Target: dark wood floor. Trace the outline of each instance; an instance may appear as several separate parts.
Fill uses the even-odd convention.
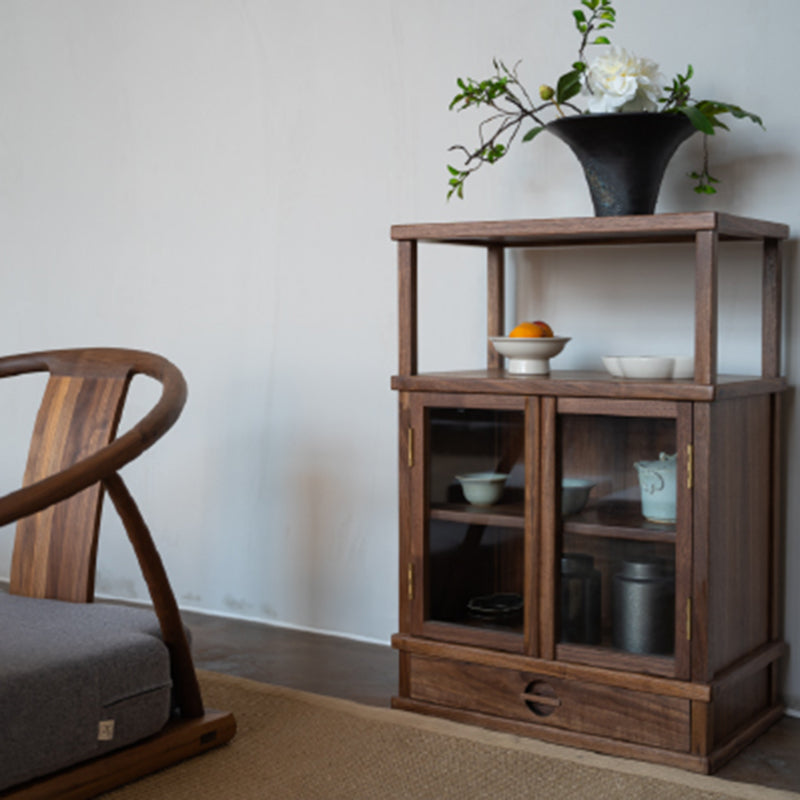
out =
[[[397,686],[397,655],[389,647],[285,629],[261,624],[184,612],[184,620],[192,630],[196,667],[320,694],[349,699],[371,705],[388,707]],[[785,717],[718,773],[718,777],[780,789],[800,791],[800,719]]]

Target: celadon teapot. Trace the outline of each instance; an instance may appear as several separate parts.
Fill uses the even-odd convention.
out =
[[[643,516],[652,522],[665,523],[674,523],[676,519],[676,507],[677,503],[676,480],[677,454],[669,455],[662,452],[657,460],[635,462],[634,466],[637,470],[640,484]]]

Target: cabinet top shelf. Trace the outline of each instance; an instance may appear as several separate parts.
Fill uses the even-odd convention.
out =
[[[497,245],[515,247],[558,246],[593,243],[616,244],[642,242],[671,242],[692,241],[699,232],[706,231],[716,232],[721,240],[744,240],[787,239],[790,233],[788,225],[743,217],[719,212],[689,212],[631,216],[566,218],[392,225],[391,238],[397,241],[421,241],[482,246]]]

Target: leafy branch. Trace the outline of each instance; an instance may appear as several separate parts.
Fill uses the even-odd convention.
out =
[[[459,92],[450,103],[450,109],[460,111],[472,108],[488,109],[490,113],[478,126],[478,144],[472,148],[457,144],[449,149],[464,153],[465,159],[462,168],[448,165],[449,179],[448,199],[454,194],[463,198],[465,180],[485,164],[493,164],[505,157],[524,123],[533,124],[521,138],[523,142],[531,141],[546,128],[545,113],[552,111],[559,116],[565,116],[565,110],[580,114],[584,112],[571,102],[582,90],[593,91],[585,77],[589,69],[585,54],[588,46],[611,44],[609,38],[602,32],[612,29],[616,22],[616,11],[610,0],[580,0],[580,7],[572,11],[573,22],[580,37],[578,56],[571,69],[559,77],[553,86],[546,84],[540,86],[538,99],[534,101],[518,78],[517,64],[510,70],[502,60],[493,59],[495,75],[483,80],[457,78]],[[713,184],[720,182],[710,174],[707,137],[715,134],[717,129],[729,130],[719,116],[727,113],[737,119],[748,119],[764,128],[761,117],[731,103],[707,100],[693,101],[689,82],[693,76],[693,68],[689,64],[685,74],[678,74],[669,86],[663,87],[664,95],[658,99],[661,113],[684,114],[698,131],[704,134],[702,168],[689,174],[697,182],[694,188],[697,193],[712,194],[716,192]]]
[[[693,77],[693,66],[689,64],[685,75],[677,74],[670,87],[664,87],[667,94],[658,101],[664,105],[661,111],[682,113],[687,116],[697,130],[704,134],[703,141],[703,162],[701,170],[689,172],[689,177],[697,181],[693,191],[699,194],[715,194],[717,189],[712,186],[720,181],[709,173],[708,136],[714,135],[718,128],[728,131],[728,127],[718,116],[727,113],[738,119],[748,119],[764,129],[763,120],[757,115],[734,104],[716,101],[705,100],[693,102],[688,81]]]
[[[462,145],[454,145],[451,150],[463,151],[466,158],[462,169],[447,165],[450,175],[448,199],[455,193],[463,198],[464,180],[485,163],[495,163],[506,154],[524,121],[531,120],[536,124],[523,136],[523,141],[530,141],[543,130],[546,123],[540,115],[542,111],[556,103],[549,99],[537,106],[518,79],[516,68],[510,69],[501,61],[494,59],[495,76],[478,82],[470,78],[456,80],[461,91],[450,103],[450,109],[464,110],[471,107],[490,107],[494,112],[478,126],[479,145],[472,150]]]
[[[450,173],[448,199],[454,194],[462,198],[466,179],[486,163],[493,164],[505,156],[524,122],[531,121],[536,124],[521,137],[525,143],[536,137],[547,125],[541,114],[552,107],[562,117],[564,106],[579,114],[581,110],[569,101],[581,91],[581,74],[585,71],[584,50],[589,45],[610,44],[607,36],[599,35],[590,40],[594,32],[613,27],[617,15],[610,0],[581,0],[583,8],[572,11],[575,25],[582,38],[578,53],[578,60],[572,65],[573,69],[559,78],[555,88],[542,84],[539,93],[540,103],[535,103],[518,78],[517,67],[519,62],[510,70],[502,60],[494,59],[495,76],[480,81],[458,78],[457,83],[460,91],[450,103],[450,110],[462,111],[469,108],[488,107],[494,112],[481,122],[478,129],[479,144],[472,149],[462,145],[455,145],[449,150],[462,151],[466,157],[462,168],[447,165]]]

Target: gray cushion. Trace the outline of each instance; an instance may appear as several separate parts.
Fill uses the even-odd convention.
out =
[[[0,790],[126,745],[157,732],[168,720],[171,708],[171,685],[169,657],[152,610],[105,604],[80,604],[26,598],[0,593]]]

